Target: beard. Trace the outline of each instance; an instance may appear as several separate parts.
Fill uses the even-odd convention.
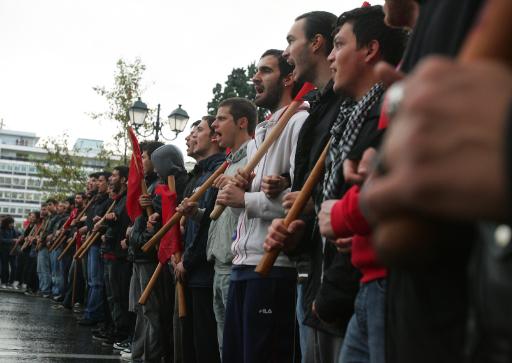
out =
[[[259,107],[268,109],[274,112],[278,106],[282,96],[284,90],[281,84],[282,79],[279,79],[278,83],[270,86],[265,89],[266,93],[263,97],[255,99],[254,103]]]

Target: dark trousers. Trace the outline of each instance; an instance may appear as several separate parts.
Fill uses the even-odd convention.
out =
[[[225,319],[222,363],[258,363],[277,362],[282,363],[293,362],[294,354],[296,281],[289,279],[266,278],[239,281],[231,281],[228,296]]]
[[[187,317],[182,323],[183,359],[185,363],[197,362],[198,363],[213,363],[220,362],[217,334],[217,326],[213,309],[213,289],[202,287],[185,287],[186,295],[186,301]]]
[[[0,246],[1,268],[1,282],[6,284],[14,282],[15,265],[16,257],[9,254],[12,245],[6,243]]]
[[[65,307],[70,308],[72,307],[73,303],[77,303],[84,304],[84,299],[85,283],[82,271],[82,259],[74,260],[73,258],[68,274],[67,281],[69,288],[67,289],[63,304]],[[75,302],[72,301],[73,297],[73,286],[74,284],[75,296]],[[76,270],[76,276],[75,273],[75,268]]]
[[[117,334],[130,335],[131,321],[131,317],[128,311],[129,288],[132,270],[130,262],[122,259],[111,260],[105,259],[104,262],[104,279],[106,295],[113,325]]]
[[[27,258],[24,268],[23,275],[23,282],[27,284],[27,289],[33,292],[38,291],[38,287],[37,266],[37,262],[36,255],[30,253]]]
[[[18,253],[16,257],[16,265],[15,280],[19,282],[20,284],[25,283],[27,282],[23,280],[24,276],[25,266],[27,263],[29,256],[30,252],[26,249],[22,252],[18,247],[18,250],[14,253]]]

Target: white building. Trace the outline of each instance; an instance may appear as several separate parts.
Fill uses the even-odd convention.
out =
[[[33,159],[45,159],[47,153],[45,149],[36,146],[39,139],[35,133],[0,129],[0,215],[10,214],[14,218],[17,224],[22,222],[30,211],[39,209],[41,203],[47,195],[42,190],[44,180],[38,174]],[[73,149],[78,155],[83,156],[84,168],[89,172],[102,169],[103,162],[94,158],[102,148],[103,140],[78,139]]]

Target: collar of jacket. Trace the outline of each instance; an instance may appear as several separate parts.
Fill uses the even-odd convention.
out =
[[[237,151],[233,152],[233,150],[226,158],[226,159],[230,164],[235,163],[236,163],[245,157],[246,157],[247,153],[247,146],[250,140],[248,140],[242,144]]]
[[[218,165],[221,161],[225,160],[225,156],[226,157],[224,153],[219,153],[212,155],[198,162],[197,165],[198,166],[200,171],[210,171],[216,169]]]

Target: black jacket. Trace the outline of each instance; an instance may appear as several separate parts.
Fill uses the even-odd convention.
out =
[[[198,200],[199,208],[205,208],[202,220],[198,223],[190,219],[187,222],[184,239],[185,243],[185,250],[183,256],[183,265],[187,272],[187,285],[193,287],[213,287],[213,274],[214,276],[213,264],[206,259],[206,249],[210,220],[209,216],[215,205],[217,194],[217,188],[211,188]],[[200,161],[197,165],[197,178],[194,178],[187,189],[192,192],[204,183],[207,179],[225,160],[225,153],[219,153]]]
[[[125,259],[127,256],[127,250],[122,249],[120,241],[124,239],[127,229],[130,224],[130,220],[126,210],[126,191],[116,199],[116,203],[112,211],[116,216],[116,220],[106,221],[104,222],[107,227],[104,235],[106,240],[102,244],[101,249],[103,254],[112,254],[119,259]]]
[[[305,312],[305,324],[337,336],[343,336],[349,319],[352,314],[354,297],[357,292],[357,282],[358,276],[356,271],[351,271],[350,258],[338,254],[334,245],[327,243],[324,250],[317,222],[316,218],[305,218],[307,227],[302,241],[290,257],[297,256],[297,267],[299,273],[307,273],[308,277],[304,284],[303,308]],[[292,191],[300,190],[323,150],[330,136],[330,129],[337,117],[343,98],[336,95],[332,90],[333,82],[331,81],[312,103],[309,116],[306,120],[299,134],[296,151],[294,177]],[[341,267],[346,266],[345,272],[350,271],[347,279],[351,282],[340,290],[340,284],[333,284],[320,296],[320,300],[315,303],[317,310],[320,308],[322,318],[330,320],[329,325],[321,321],[312,313],[312,303],[317,299],[323,270],[328,270],[334,262]],[[343,316],[339,315],[335,317],[327,313],[332,305],[336,305]],[[313,198],[321,198],[321,190],[315,189],[313,193]],[[338,279],[344,279],[340,275]],[[321,185],[322,181],[317,184]]]

